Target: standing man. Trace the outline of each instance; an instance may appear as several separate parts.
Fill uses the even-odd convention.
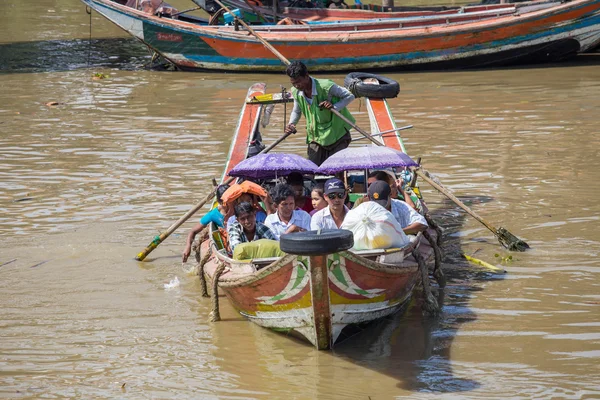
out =
[[[294,61],[287,67],[286,72],[290,79],[292,86],[292,94],[294,98],[294,106],[290,118],[290,122],[284,131],[288,133],[295,133],[297,124],[301,115],[305,116],[307,129],[308,159],[319,165],[330,156],[347,147],[352,140],[349,132],[350,126],[329,110],[333,108],[338,111],[349,120],[354,122],[355,120],[346,107],[354,98],[350,91],[335,84],[332,80],[311,78],[308,73],[307,67],[300,61]]]

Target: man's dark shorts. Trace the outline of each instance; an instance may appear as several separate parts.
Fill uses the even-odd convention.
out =
[[[352,139],[350,134],[348,130],[346,130],[346,134],[336,142],[328,146],[322,146],[314,142],[309,143],[307,150],[308,159],[320,166],[327,158],[336,153],[348,147]]]

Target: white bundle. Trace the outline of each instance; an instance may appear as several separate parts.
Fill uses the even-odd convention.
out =
[[[400,248],[405,246],[410,241],[391,212],[375,202],[368,201],[361,204],[348,212],[341,227],[343,229],[347,229],[353,232],[354,238],[353,250],[381,249],[390,248]]]

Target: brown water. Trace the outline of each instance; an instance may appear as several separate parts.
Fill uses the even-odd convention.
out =
[[[246,89],[255,81],[265,81],[274,92],[288,83],[284,76],[162,72],[141,69],[149,59],[145,49],[97,15],[93,15],[93,45],[88,48],[89,18],[77,0],[23,2],[8,0],[0,28],[0,239],[0,398],[284,398],[355,399],[426,398],[600,398],[600,204],[600,136],[597,119],[600,102],[600,67],[594,54],[569,65],[470,72],[389,75],[401,82],[401,96],[389,102],[399,125],[415,125],[403,134],[408,150],[483,217],[525,239],[534,248],[503,263],[498,259],[509,255],[482,226],[424,185],[422,189],[446,231],[448,287],[439,294],[444,306],[440,319],[425,319],[415,309],[371,327],[329,352],[318,352],[304,344],[253,325],[238,316],[225,301],[222,307],[223,322],[208,323],[209,300],[201,298],[197,278],[184,273],[179,259],[190,220],[143,263],[133,261],[135,254],[203,197],[212,177],[219,178]],[[505,264],[505,276],[463,262],[460,250],[497,265]],[[264,135],[268,141],[280,135],[284,112],[277,111]],[[304,153],[300,134],[281,145],[278,150]],[[368,126],[365,106],[357,101],[350,106],[360,125]],[[163,286],[177,275],[182,284],[168,291]],[[91,80],[95,71],[111,75],[107,80]],[[44,105],[52,100],[63,104],[53,107]],[[344,75],[331,76],[340,83]]]

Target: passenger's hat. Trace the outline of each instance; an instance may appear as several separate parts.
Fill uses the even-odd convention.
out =
[[[346,189],[344,183],[339,179],[335,178],[331,178],[326,181],[324,187],[324,194],[337,193],[344,193]]]
[[[369,200],[373,201],[379,204],[384,207],[386,206],[390,195],[391,191],[389,184],[383,181],[375,181],[369,185],[368,190],[368,194]]]

